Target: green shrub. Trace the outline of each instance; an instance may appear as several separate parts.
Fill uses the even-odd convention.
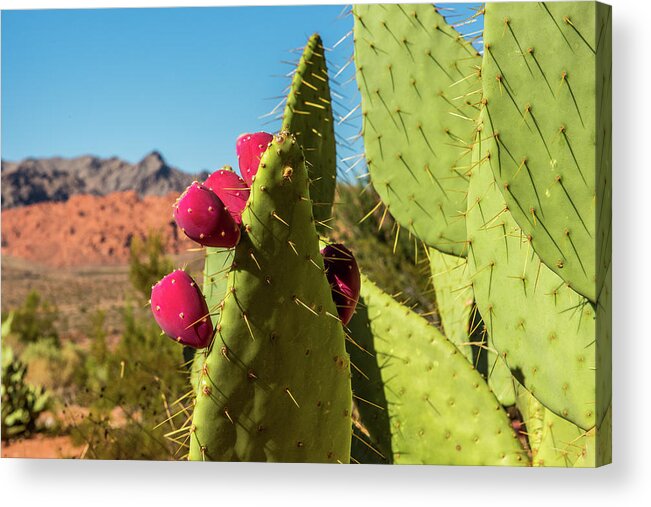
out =
[[[92,342],[87,362],[89,373],[86,389],[81,394],[78,400],[82,405],[90,407],[90,414],[73,430],[73,438],[77,444],[88,444],[87,457],[93,459],[146,459],[151,460],[172,459],[179,445],[165,438],[165,434],[179,425],[184,418],[183,410],[170,422],[164,422],[172,413],[179,410],[180,405],[173,406],[173,402],[190,390],[188,374],[182,367],[183,361],[182,349],[169,339],[160,335],[160,330],[148,313],[140,309],[134,309],[127,305],[124,312],[124,333],[115,351],[103,346],[100,339],[101,329]]]
[[[6,440],[19,436],[28,435],[35,432],[38,416],[48,408],[50,398],[47,392],[40,386],[36,387],[26,382],[27,366],[15,355],[11,348],[3,343],[2,349],[1,426],[2,438]]]
[[[15,335],[20,342],[24,344],[33,343],[41,339],[52,340],[57,346],[59,343],[59,337],[56,327],[56,323],[58,316],[57,308],[49,302],[42,299],[38,292],[32,290],[27,296],[23,304],[18,308],[13,311],[13,318],[11,326],[11,334]]]
[[[67,341],[61,346],[51,339],[42,339],[27,345],[21,355],[21,359],[27,366],[27,374],[26,379],[30,384],[41,385],[50,391],[58,395],[73,394],[77,386],[84,383],[84,370],[83,366],[84,354],[81,348],[71,341]]]
[[[132,286],[143,295],[148,300],[150,296],[152,286],[164,276],[174,269],[173,263],[164,253],[164,247],[161,234],[157,232],[151,232],[143,241],[139,236],[134,237],[130,246],[129,277]]]

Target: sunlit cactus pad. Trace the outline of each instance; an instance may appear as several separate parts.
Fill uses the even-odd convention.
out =
[[[490,139],[477,142],[476,155],[478,162],[470,180],[469,207],[467,224],[470,245],[469,262],[476,300],[493,344],[516,378],[548,408],[585,429],[593,428],[596,418],[595,366],[595,311],[588,300],[568,287],[566,283],[540,260],[530,242],[514,220],[491,170],[491,165],[496,163],[496,144]]]
[[[608,27],[610,14],[592,2],[490,3],[486,6],[484,40],[485,52],[482,71],[487,133],[493,134],[498,142],[493,166],[496,179],[513,216],[544,263],[561,277],[575,290],[595,303],[597,296],[597,250],[607,245],[610,232],[610,200],[602,194],[608,186],[600,185],[601,195],[597,195],[597,182],[609,161],[609,142],[605,139],[603,117],[611,107],[610,96],[606,92],[610,84],[610,66],[600,66],[598,55],[610,42]],[[603,221],[604,234],[598,238],[597,222]],[[603,261],[600,270],[609,267]]]
[[[312,462],[346,463],[350,460],[351,402],[349,359],[344,346],[344,332],[332,299],[319,248],[318,238],[312,217],[303,151],[292,135],[282,132],[276,137],[263,157],[252,189],[249,203],[242,216],[244,230],[242,239],[236,248],[214,340],[199,376],[196,403],[190,431],[191,437],[190,460]]]
[[[337,164],[332,99],[324,46],[319,34],[314,34],[308,40],[294,74],[283,116],[282,128],[295,134],[298,142],[303,146],[310,185],[310,195],[313,201],[314,211],[317,227],[321,231],[328,231],[335,191]]]
[[[464,217],[471,143],[474,119],[478,114],[481,91],[480,73],[481,59],[477,51],[450,26],[431,4],[398,5],[357,5],[353,7],[356,73],[360,92],[366,160],[374,187],[398,222],[427,244],[447,253],[464,256],[466,250]]]
[[[457,348],[431,324],[381,291],[368,278],[362,278],[362,305],[350,325],[351,337],[348,347],[353,365],[353,390],[359,416],[351,458],[361,462],[407,464],[496,465],[527,465],[528,460],[510,425],[508,417],[484,380]]]

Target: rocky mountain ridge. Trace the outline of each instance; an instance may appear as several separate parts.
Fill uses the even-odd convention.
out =
[[[114,192],[134,191],[140,196],[164,196],[171,192],[181,193],[193,180],[203,180],[209,173],[190,174],[168,165],[160,153],[153,151],[136,164],[131,164],[116,157],[102,159],[94,156],[83,156],[72,158],[28,158],[18,162],[2,161],[1,180],[2,208],[5,209],[45,202],[57,202],[66,201],[75,195],[84,194],[99,196],[104,196]]]

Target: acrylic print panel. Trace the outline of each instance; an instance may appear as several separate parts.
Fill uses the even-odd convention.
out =
[[[418,4],[3,12],[2,311],[2,457],[224,461],[594,467],[611,461],[611,8],[592,2]],[[47,85],[34,86],[32,75],[48,75]],[[277,26],[269,40],[268,21]]]

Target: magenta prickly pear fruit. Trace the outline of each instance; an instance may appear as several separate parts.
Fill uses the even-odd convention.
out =
[[[209,345],[213,334],[213,327],[205,299],[199,288],[192,278],[184,270],[175,270],[153,286],[150,299],[152,312],[157,323],[168,336],[182,344],[196,348],[204,348]]]
[[[355,310],[359,297],[361,283],[359,270],[353,254],[347,248],[340,244],[331,244],[321,250],[326,271],[326,275],[331,287],[333,299],[337,308],[339,317],[344,325],[348,324]]]
[[[247,203],[250,194],[250,190],[245,181],[236,174],[232,170],[220,169],[211,174],[205,181],[203,185],[215,193],[224,204],[236,223],[241,224],[241,215]]]
[[[239,241],[240,235],[239,225],[231,215],[222,201],[214,192],[195,181],[181,195],[174,205],[174,217],[178,225],[189,238],[204,246],[230,248],[236,246]]]
[[[246,183],[251,186],[254,178],[259,168],[260,160],[267,148],[269,143],[273,140],[273,135],[263,132],[259,132],[253,134],[247,133],[239,136],[236,143],[236,152],[238,157],[240,172]]]

